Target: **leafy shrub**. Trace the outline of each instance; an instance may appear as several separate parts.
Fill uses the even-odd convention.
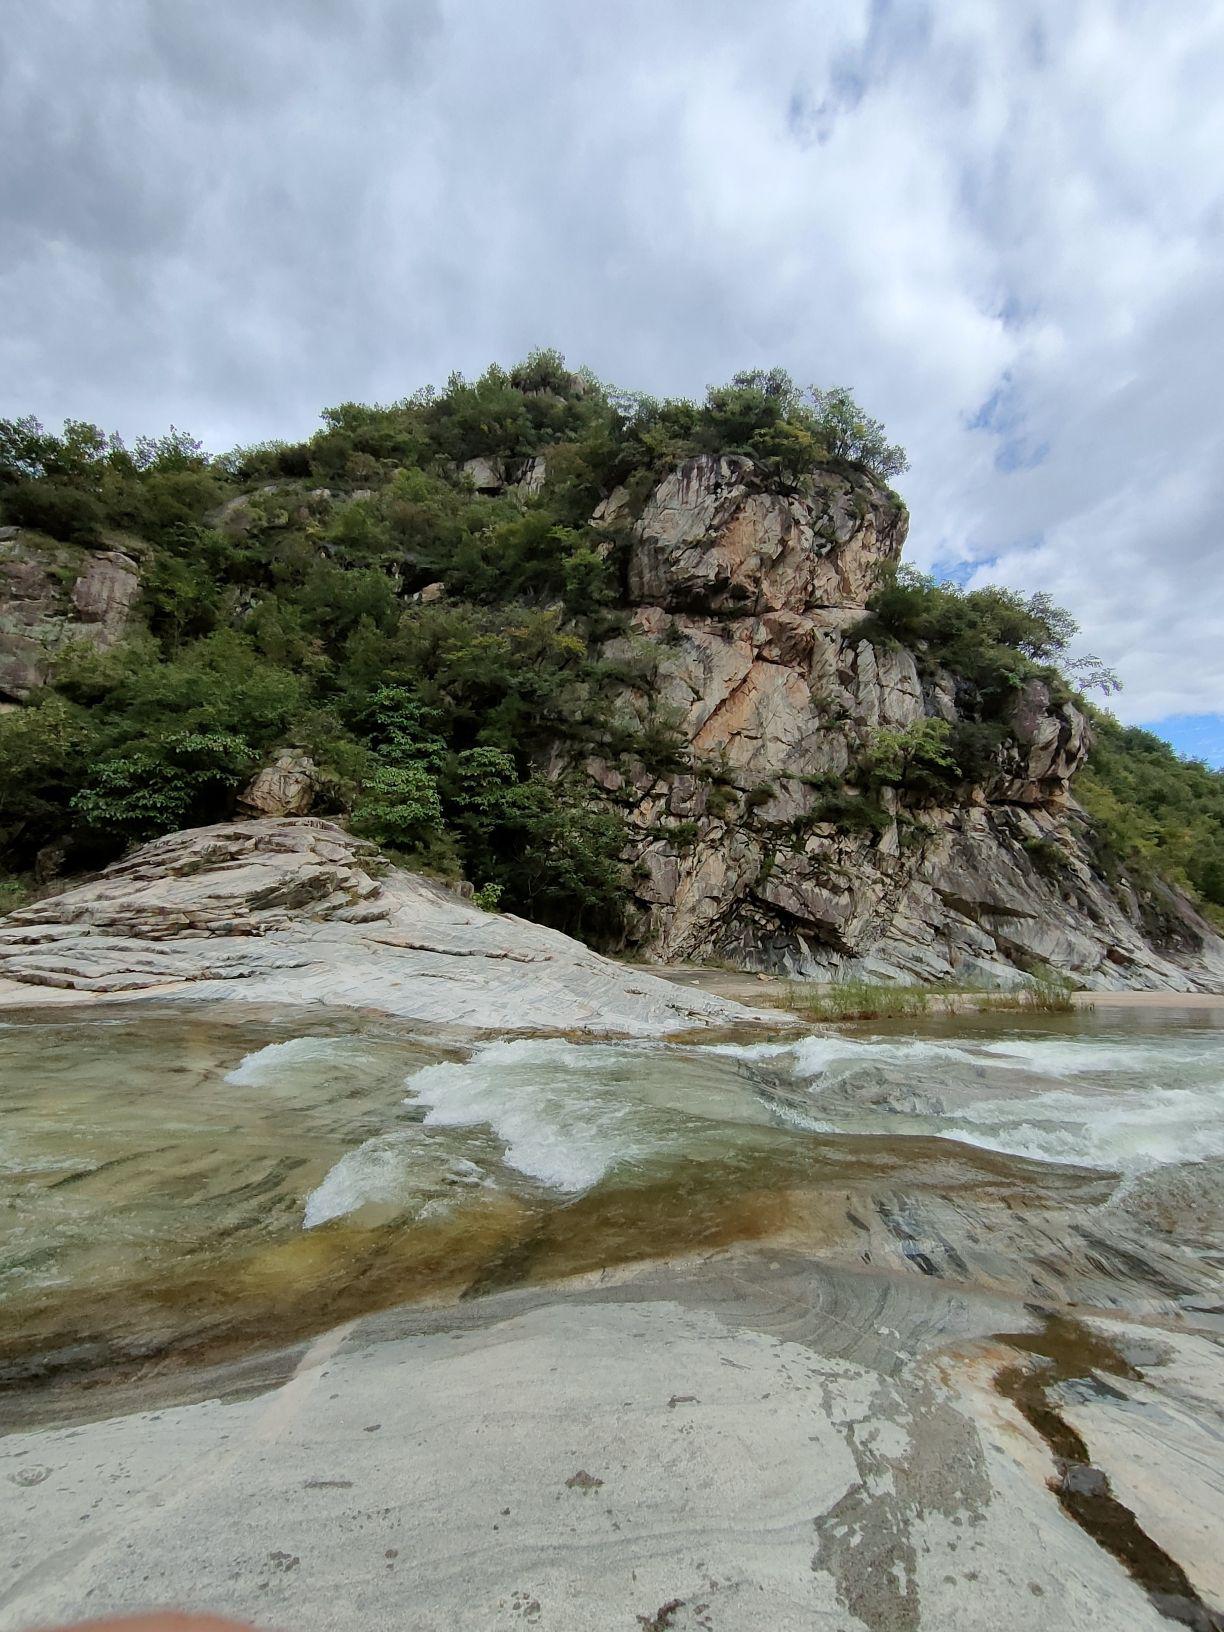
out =
[[[71,808],[88,834],[129,843],[184,826],[217,819],[226,812],[229,794],[254,771],[257,759],[245,738],[227,732],[173,732],[137,752],[106,758],[97,765],[85,786],[71,798]]]
[[[892,786],[921,795],[943,793],[960,779],[960,769],[950,745],[951,729],[949,723],[939,718],[924,717],[898,728],[880,728],[873,732],[863,753],[863,763],[869,782],[877,786]]]
[[[7,522],[44,533],[59,541],[88,545],[98,543],[105,520],[104,508],[94,495],[54,479],[21,481],[3,490],[3,514]]]
[[[436,781],[423,764],[375,762],[352,810],[352,825],[355,831],[382,845],[409,855],[431,853],[442,836],[444,825],[442,802]]]
[[[950,583],[942,583],[908,566],[888,570],[869,599],[869,616],[855,632],[862,638],[891,641],[917,651],[929,673],[943,667],[976,689],[985,717],[997,717],[1027,679],[1036,675],[1050,682],[1056,695],[1069,698],[1073,685],[1086,683],[1085,676],[1105,691],[1117,689],[1116,677],[1094,658],[1072,659],[1069,649],[1079,629],[1072,616],[1043,593],[1028,596],[996,585],[968,591]]]

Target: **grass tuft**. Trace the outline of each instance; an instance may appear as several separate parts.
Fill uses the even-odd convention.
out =
[[[791,981],[781,990],[778,1000],[782,1006],[808,1020],[820,1022],[846,1022],[870,1020],[918,1018],[934,1013],[982,1012],[1067,1013],[1074,1009],[1071,984],[1055,976],[1043,976],[1012,990],[951,991],[944,988],[881,984],[863,981],[849,981],[830,985]]]
[[[812,1021],[849,1021],[886,1018],[908,1018],[926,1015],[931,1011],[933,993],[926,987],[878,984],[862,981],[848,981],[831,985],[789,982],[784,989],[781,1000],[784,1006]]]

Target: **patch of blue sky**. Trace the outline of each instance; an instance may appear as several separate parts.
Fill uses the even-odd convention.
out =
[[[1188,758],[1200,760],[1216,769],[1224,769],[1224,713],[1172,715],[1146,724],[1144,728],[1168,741],[1178,753]]]
[[[995,468],[1004,473],[1036,468],[1048,457],[1050,449],[1048,442],[1033,443],[1021,437],[1007,439],[997,450],[994,457]]]
[[[972,561],[947,557],[937,557],[929,569],[929,573],[937,582],[955,584],[963,588],[980,568],[993,564],[989,561]]]

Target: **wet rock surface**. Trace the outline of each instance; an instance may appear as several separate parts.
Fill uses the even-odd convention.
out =
[[[0,1470],[45,1469],[37,1488],[0,1479],[5,1571],[0,1627],[11,1629],[168,1602],[200,1604],[260,1623],[324,1629],[357,1615],[371,1624],[398,1625],[407,1601],[419,1627],[668,1625],[686,1632],[831,1626],[886,1632],[1006,1626],[1036,1632],[1090,1624],[1116,1632],[1158,1632],[1211,1605],[1203,1595],[1152,1594],[1066,1510],[1055,1461],[1043,1437],[991,1382],[996,1369],[1019,1358],[992,1334],[1017,1313],[989,1297],[821,1270],[795,1254],[756,1252],[718,1263],[652,1270],[623,1283],[504,1294],[447,1310],[399,1310],[339,1329],[257,1371],[211,1371],[194,1383],[200,1405],[129,1398],[124,1414],[0,1439]],[[1183,1452],[1152,1439],[1135,1476],[1155,1524]],[[1207,1365],[1212,1347],[1187,1337],[1148,1362],[1141,1387],[1158,1399],[1168,1370],[1175,1393],[1188,1360]],[[1108,1442],[1109,1425],[1133,1407],[1104,1397],[1095,1466],[1115,1485],[1121,1459]],[[1118,1320],[1080,1355],[1086,1377],[1130,1330]],[[1186,1581],[1199,1560],[1181,1555],[1168,1527],[1159,1550]],[[1201,1463],[1219,1514],[1218,1470]]]

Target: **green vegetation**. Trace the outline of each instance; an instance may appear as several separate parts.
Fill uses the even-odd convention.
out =
[[[1092,1003],[1077,1004],[1073,1000],[1073,986],[1052,972],[1049,976],[1034,977],[1030,984],[1005,991],[973,994],[973,1008],[985,1011],[1064,1013],[1080,1008],[1092,1008]]]
[[[687,748],[652,685],[660,651],[645,639],[624,639],[615,669],[601,656],[611,635],[627,633],[623,579],[630,522],[651,486],[681,459],[703,452],[749,454],[785,486],[819,463],[885,480],[905,468],[905,455],[843,390],[801,390],[780,370],[742,372],[697,403],[620,393],[541,350],[521,364],[383,405],[328,408],[314,437],[212,455],[177,429],[132,445],[75,420],[54,435],[30,418],[0,421],[0,523],[19,525],[62,560],[52,570],[67,582],[82,548],[120,548],[139,560],[142,593],[133,638],[110,652],[85,644],[60,650],[46,684],[25,706],[0,711],[0,906],[54,874],[100,865],[157,832],[227,817],[250,774],[286,745],[310,754],[320,771],[319,813],[338,815],[412,865],[473,882],[480,898],[597,939],[616,939],[629,884],[616,793],[593,808],[588,780],[567,771],[592,753],[621,772],[685,770]],[[814,821],[882,833],[900,808],[903,844],[919,831],[916,808],[992,776],[1022,687],[1036,677],[1060,700],[1113,678],[1092,660],[1068,661],[1075,624],[1046,598],[993,589],[964,592],[903,569],[880,582],[859,634],[914,649],[926,677],[954,675],[956,722],[931,718],[869,735],[846,776],[820,779]],[[1103,866],[1175,879],[1214,912],[1224,913],[1224,778],[1099,715],[1097,748],[1079,787]],[[767,825],[774,785],[740,788],[724,766],[701,764],[711,814]],[[594,528],[591,512],[618,485],[630,495],[620,523]],[[658,830],[679,851],[697,836],[683,821]],[[1064,862],[1050,846],[1035,857],[1053,879]],[[807,837],[774,827],[778,848]],[[464,461],[484,460],[478,492]]]
[[[830,1023],[914,1018],[941,1013],[976,1012],[1061,1013],[1076,1009],[1070,984],[1054,976],[1041,977],[1009,990],[959,990],[853,981],[825,985],[789,981],[781,992],[780,1005],[810,1021]]]
[[[1096,857],[1108,875],[1124,868],[1141,882],[1161,877],[1183,887],[1217,925],[1224,928],[1224,773],[1178,756],[1165,741],[1140,728],[1123,726],[1106,714],[1093,712],[1095,743],[1087,765],[1075,784],[1075,793],[1089,816]]]
[[[1006,718],[1025,682],[1036,679],[1047,685],[1055,702],[1069,700],[1085,689],[1099,689],[1107,694],[1118,689],[1117,677],[1095,657],[1071,657],[1070,649],[1078,630],[1075,620],[1043,593],[1027,596],[998,585],[967,591],[952,583],[942,583],[906,565],[887,572],[869,600],[869,614],[856,633],[879,644],[905,646],[916,653],[920,667],[929,677],[941,670],[955,677],[957,710],[971,730],[966,734],[957,726],[950,745],[953,758],[969,779],[977,773],[982,755],[994,752],[1006,731]]]
[[[786,479],[822,460],[866,469],[882,479],[904,468],[904,456],[844,391],[800,391],[781,370],[742,373],[698,403],[628,395],[568,369],[558,353],[538,351],[521,364],[382,406],[338,405],[307,442],[266,444],[213,458],[181,431],[127,446],[93,426],[71,420],[57,436],[31,418],[0,422],[0,518],[62,545],[121,547],[140,561],[140,633],[110,653],[87,646],[62,651],[45,686],[26,706],[0,713],[0,868],[11,903],[37,869],[94,867],[156,833],[229,816],[241,785],[282,745],[308,751],[322,772],[321,813],[345,814],[355,828],[414,865],[474,882],[480,898],[598,939],[615,936],[627,890],[623,825],[615,808],[594,809],[559,767],[591,753],[660,770],[684,766],[684,749],[670,720],[649,702],[635,715],[614,700],[627,678],[649,699],[652,653],[612,674],[595,658],[598,644],[619,628],[624,535],[589,526],[597,502],[620,483],[639,499],[674,462],[703,451],[747,453]],[[497,466],[500,491],[479,494],[462,465],[475,457]],[[547,461],[543,490],[515,486],[539,454]]]
[[[931,1012],[931,995],[926,987],[890,985],[860,981],[847,981],[829,985],[789,981],[782,990],[779,1000],[782,1007],[813,1022],[847,1022],[865,1020],[915,1018]]]

